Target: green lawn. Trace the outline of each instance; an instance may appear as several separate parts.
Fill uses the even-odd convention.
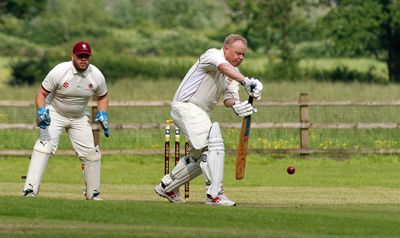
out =
[[[226,208],[205,206],[204,180],[200,177],[191,182],[190,197],[186,204],[180,205],[171,204],[154,193],[153,189],[163,174],[163,156],[102,156],[102,197],[105,201],[97,202],[85,201],[81,192],[83,185],[79,160],[73,156],[55,156],[50,160],[42,184],[39,198],[22,198],[21,193],[24,181],[20,177],[26,174],[29,162],[26,157],[0,156],[0,237],[305,237],[361,237],[399,237],[400,231],[400,158],[393,156],[332,155],[312,156],[307,159],[285,155],[249,154],[245,178],[239,181],[234,179],[235,155],[227,154],[224,186],[228,197],[238,202],[239,206]],[[300,92],[308,92],[311,99],[366,99],[371,100],[398,99],[399,84],[374,84],[303,81],[296,82],[280,81],[264,82],[263,100],[297,100]],[[124,79],[108,84],[110,100],[171,100],[181,79],[156,80],[136,78]],[[332,131],[312,130],[310,135],[311,145],[317,147],[353,147],[352,143],[369,147],[398,147],[396,129],[376,135],[373,130],[366,130],[360,134],[343,134]],[[113,131],[111,137],[106,140],[102,135],[101,144],[103,149],[148,148],[162,149],[163,136],[161,128],[142,132],[133,130]],[[298,131],[271,130],[267,132],[253,129],[249,147],[287,148],[298,145]],[[110,108],[110,123],[155,122],[162,123],[168,116],[168,109],[150,109],[141,114],[134,110]],[[2,130],[2,149],[31,149],[37,136],[38,131]],[[0,72],[0,89],[1,99],[32,100],[39,85],[14,87],[5,86],[9,71]],[[2,108],[0,123],[28,123],[33,121],[35,113],[33,108],[18,110]],[[254,122],[297,119],[297,107],[295,113],[278,109],[268,110],[260,107]],[[371,69],[374,62],[362,59],[357,61],[342,60],[338,62],[318,60],[311,62],[302,62],[308,67],[328,68],[333,64],[353,64],[351,68],[363,71]],[[352,115],[359,115],[362,119],[375,121],[375,116],[385,114],[384,121],[395,122],[398,115],[389,108],[378,109],[373,115],[362,110],[353,110]],[[223,129],[226,148],[235,148],[238,137],[238,130]],[[225,113],[215,112],[215,120],[222,122],[240,121],[228,109]],[[345,121],[349,118],[337,118],[333,115],[321,111],[323,116],[312,121],[325,122],[332,119]],[[72,148],[65,133],[60,142],[60,149]],[[290,165],[297,167],[295,175],[287,175],[286,168]],[[6,62],[0,59],[0,69],[7,69]],[[374,72],[380,73],[384,68],[379,64]],[[325,139],[323,144],[317,143]]]
[[[226,194],[238,203],[238,207],[209,207],[204,204],[204,183],[201,177],[195,179],[191,184],[190,198],[184,205],[171,204],[154,193],[153,188],[162,176],[163,166],[163,156],[104,156],[102,166],[102,196],[105,201],[97,202],[85,201],[81,193],[82,183],[79,161],[75,158],[56,156],[50,160],[41,188],[40,196],[35,198],[22,198],[20,194],[23,184],[21,177],[27,170],[28,160],[17,157],[3,157],[0,161],[0,237],[177,237],[225,237],[397,237],[400,232],[400,176],[397,169],[400,164],[400,159],[395,156],[355,156],[350,159],[335,157],[314,157],[303,159],[297,157],[250,154],[248,160],[245,179],[239,181],[234,179],[234,155],[226,155],[225,186]],[[285,172],[288,165],[296,166],[296,173],[291,176]]]

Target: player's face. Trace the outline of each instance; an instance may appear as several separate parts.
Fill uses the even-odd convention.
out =
[[[75,68],[79,71],[84,71],[88,68],[90,59],[90,55],[88,54],[84,54],[74,55],[73,53],[72,57],[72,61]]]
[[[246,45],[241,41],[239,40],[229,45],[224,45],[224,53],[226,60],[230,63],[235,67],[237,67],[243,62],[247,49]]]

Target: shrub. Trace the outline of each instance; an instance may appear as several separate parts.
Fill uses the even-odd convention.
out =
[[[46,75],[50,69],[50,64],[47,57],[40,58],[39,56],[35,58],[30,58],[23,60],[18,61],[11,66],[12,70],[12,75],[11,79],[9,83],[11,85],[32,85],[36,82],[43,80]]]
[[[123,78],[131,78],[140,76],[144,78],[150,78],[154,79],[163,78],[182,78],[190,67],[196,60],[192,58],[182,58],[178,59],[174,58],[150,57],[143,57],[125,54],[122,54],[117,57],[111,53],[99,53],[93,58],[92,63],[101,70],[109,81],[114,81]]]

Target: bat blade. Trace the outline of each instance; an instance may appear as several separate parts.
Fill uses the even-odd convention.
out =
[[[236,171],[235,176],[237,180],[244,179],[246,161],[248,148],[248,142],[250,133],[251,123],[251,115],[249,116],[244,117],[240,134],[239,142],[237,150],[236,163]],[[252,104],[254,98],[250,97],[249,98],[249,103]]]

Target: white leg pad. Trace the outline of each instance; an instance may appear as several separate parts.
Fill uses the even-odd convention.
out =
[[[198,161],[197,161],[190,156],[186,156],[182,158],[181,158],[178,163],[175,167],[171,172],[171,173],[164,176],[161,181],[165,186],[166,184],[165,191],[167,192],[176,191],[180,186],[193,179],[201,174],[201,170]]]
[[[209,187],[211,183],[211,174],[207,161],[208,152],[205,152],[200,163],[200,167],[202,171],[203,175],[205,179],[206,186]],[[208,192],[208,189],[207,190]]]
[[[96,146],[93,150],[89,152],[86,158],[82,158],[82,159],[84,163],[84,171],[83,169],[86,186],[86,198],[90,200],[91,199],[92,199],[100,194],[100,178],[101,158],[101,154],[98,146]]]
[[[211,197],[215,198],[222,190],[223,179],[224,175],[224,157],[225,153],[224,148],[224,143],[221,135],[220,128],[218,123],[213,123],[210,131],[208,143],[208,151],[206,152],[206,156],[203,160],[202,165],[202,169],[203,173],[207,181],[207,177],[211,181],[210,186],[207,192]]]
[[[50,142],[38,139],[35,144],[31,157],[29,166],[25,183],[23,190],[25,195],[27,191],[31,191],[34,195],[38,195],[41,181],[43,175],[47,166],[48,161],[51,155],[52,147]]]

